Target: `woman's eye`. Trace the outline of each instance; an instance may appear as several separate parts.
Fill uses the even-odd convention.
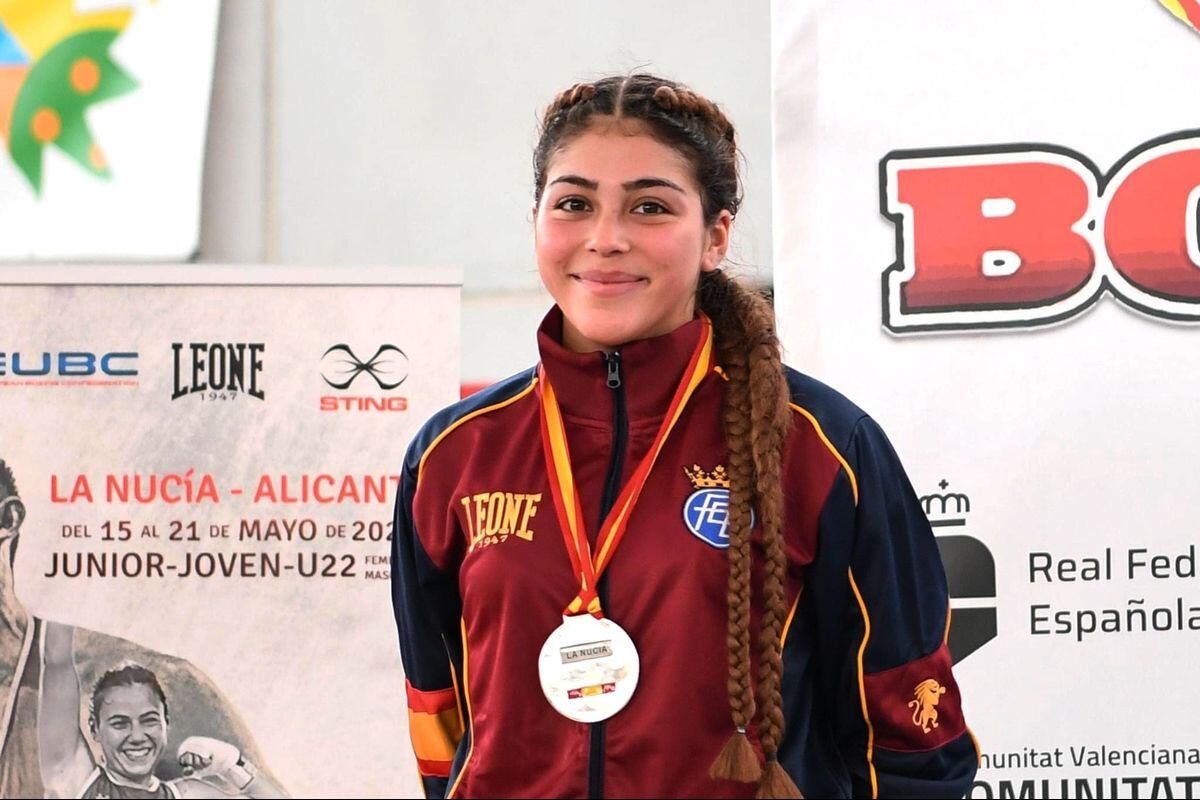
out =
[[[561,200],[555,204],[555,208],[571,212],[581,212],[587,210],[587,204],[583,199],[576,197],[569,197]]]
[[[654,215],[662,214],[668,211],[665,206],[655,201],[643,201],[634,206],[634,212],[639,214]]]

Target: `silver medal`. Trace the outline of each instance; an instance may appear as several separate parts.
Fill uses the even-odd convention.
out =
[[[562,617],[564,622],[548,637],[541,650],[538,665],[542,690],[554,709],[572,720],[589,723],[596,722],[612,717],[628,703],[637,685],[639,676],[639,657],[633,641],[620,626],[608,619],[598,619],[589,614]]]

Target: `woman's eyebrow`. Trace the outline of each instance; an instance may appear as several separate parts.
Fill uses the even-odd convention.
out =
[[[627,191],[656,187],[663,187],[672,189],[682,194],[686,194],[685,190],[676,183],[662,178],[646,177],[623,183],[622,188]],[[593,191],[597,190],[599,186],[598,182],[573,174],[556,177],[550,184],[565,183],[575,185]]]
[[[595,191],[599,185],[596,181],[590,180],[574,174],[567,174],[559,177],[550,182],[550,186],[560,183],[565,183],[575,185],[590,190]]]
[[[685,190],[674,182],[660,178],[642,178],[622,184],[623,188],[628,191],[657,187],[663,187],[672,189],[682,194],[686,194]]]

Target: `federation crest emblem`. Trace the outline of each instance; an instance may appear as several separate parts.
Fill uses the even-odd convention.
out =
[[[717,465],[710,474],[698,465],[683,468],[694,489],[683,504],[683,519],[688,530],[695,536],[711,546],[723,549],[729,547],[728,517],[730,494],[730,482],[723,465]],[[751,528],[755,524],[752,510],[751,515]]]

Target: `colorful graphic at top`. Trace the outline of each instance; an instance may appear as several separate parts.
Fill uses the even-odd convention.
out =
[[[1196,30],[1200,31],[1200,2],[1196,0],[1159,0],[1159,2],[1178,18]]]
[[[75,11],[74,0],[0,0],[0,131],[12,160],[26,177],[36,194],[41,195],[43,151],[47,145],[55,145],[93,175],[107,179],[111,175],[104,155],[87,126],[85,113],[91,105],[131,91],[138,85],[110,57],[108,50],[130,21],[133,11],[129,7],[82,13]]]

